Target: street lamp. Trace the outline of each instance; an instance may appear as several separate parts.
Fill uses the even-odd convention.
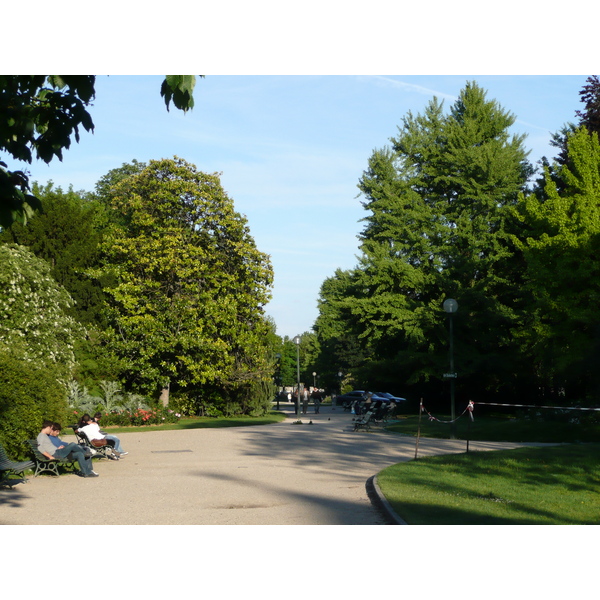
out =
[[[297,394],[296,413],[299,419],[300,413],[300,367],[299,348],[301,341],[301,337],[296,335],[293,339],[294,344],[296,344],[297,350]]]
[[[275,354],[277,370],[276,379],[276,385],[277,389],[276,393],[277,401],[277,410],[281,409],[279,405],[280,399],[280,392],[279,387],[281,384],[281,353]]]
[[[342,378],[343,374],[340,369],[340,371],[338,371],[337,375],[339,379],[339,393],[341,396],[342,392]],[[335,403],[337,406],[337,397]],[[332,409],[335,410],[335,408]]]
[[[457,374],[454,370],[454,355],[453,332],[453,315],[458,311],[458,304],[456,300],[452,299],[446,299],[443,304],[443,308],[449,317],[449,338],[450,360],[450,372],[444,375],[445,378],[449,378],[451,387],[450,391],[451,399],[451,436],[454,440],[456,436],[455,413],[455,382]]]
[[[313,388],[317,389],[316,388],[316,377],[317,373],[315,372],[312,373],[313,377]]]

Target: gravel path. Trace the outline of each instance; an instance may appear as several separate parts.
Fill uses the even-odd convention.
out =
[[[259,525],[387,524],[386,518],[370,501],[366,488],[366,481],[386,466],[414,458],[415,437],[386,434],[382,431],[353,433],[351,414],[324,406],[319,415],[307,414],[298,425],[290,411],[285,422],[266,426],[124,433],[118,435],[129,455],[118,461],[94,460],[94,468],[101,477],[84,479],[72,474],[55,477],[43,475],[8,489],[0,489],[0,524],[59,525],[67,524],[162,525]],[[419,456],[465,452],[465,441],[422,439],[419,446]],[[470,450],[488,450],[517,447],[522,444],[471,442]],[[63,436],[66,441],[75,441],[73,436]]]

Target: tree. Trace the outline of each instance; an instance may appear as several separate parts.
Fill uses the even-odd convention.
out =
[[[272,279],[272,271],[268,256],[258,251],[243,217],[234,210],[233,203],[222,188],[218,176],[203,173],[182,159],[152,161],[140,172],[123,179],[112,188],[109,204],[116,217],[111,219],[103,241],[103,266],[94,272],[98,276],[113,278],[115,284],[107,288],[109,328],[106,335],[106,344],[127,363],[123,376],[128,387],[151,393],[170,380],[172,390],[182,389],[211,400],[220,395],[240,405],[243,410],[248,408],[247,388],[257,382],[271,382],[273,367],[266,341],[269,325],[263,313]]]
[[[0,234],[0,242],[11,242],[27,247],[37,256],[45,260],[50,266],[50,273],[57,283],[68,291],[74,302],[69,313],[86,326],[100,323],[100,310],[103,300],[101,285],[85,275],[86,269],[96,266],[99,256],[99,245],[101,237],[99,222],[102,207],[90,200],[85,194],[74,192],[71,188],[66,192],[50,183],[42,187],[34,183],[33,192],[41,200],[42,212],[33,216],[27,226],[16,222]]]
[[[367,356],[358,338],[358,333],[354,330],[356,326],[350,306],[355,293],[353,272],[337,269],[334,276],[326,279],[321,286],[318,304],[319,313],[314,326],[315,331],[319,345],[319,353],[316,363],[317,369],[321,376],[322,387],[339,392],[340,380],[338,374],[340,370],[347,381],[353,381],[361,365],[365,364]]]
[[[72,301],[66,290],[57,284],[50,274],[50,266],[42,259],[38,258],[25,247],[12,244],[0,244],[0,263],[3,267],[0,271],[0,349],[11,353],[20,359],[51,371],[66,387],[66,382],[71,378],[75,365],[74,346],[77,340],[83,337],[84,331],[68,313],[72,305]]]
[[[79,142],[79,128],[83,127],[87,131],[93,131],[94,127],[91,117],[86,108],[95,97],[95,75],[1,75],[0,80],[0,150],[6,151],[16,160],[32,163],[33,155],[49,164],[55,157],[62,161],[62,150],[70,148],[72,136]],[[41,206],[39,199],[30,192],[28,176],[22,171],[9,171],[7,163],[0,161],[0,227],[8,227],[15,221],[25,224]],[[160,88],[168,110],[171,102],[184,112],[193,107],[193,94],[195,76],[166,76]]]
[[[600,299],[600,267],[597,260],[600,254],[600,147],[597,134],[582,126],[567,138],[567,162],[554,165],[562,183],[559,188],[548,169],[545,175],[546,186],[543,199],[535,194],[522,195],[516,212],[524,225],[519,244],[524,253],[527,270],[527,285],[534,299],[528,326],[524,331],[528,349],[539,373],[546,394],[556,397],[558,393],[568,393],[571,398],[596,398],[600,387],[600,378],[597,374],[597,365],[600,358],[600,328],[597,310]]]
[[[519,291],[513,287],[517,274],[511,262],[514,254],[508,222],[508,208],[515,204],[532,171],[523,145],[524,137],[511,135],[509,130],[516,118],[493,101],[487,100],[485,91],[474,83],[467,83],[447,115],[435,97],[420,116],[408,113],[390,147],[375,151],[359,183],[368,215],[361,236],[361,260],[352,275],[349,294],[337,303],[346,316],[347,330],[355,333],[372,366],[386,362],[391,377],[415,383],[439,378],[447,364],[447,334],[442,306],[445,297],[455,297],[461,306],[455,324],[460,330],[457,346],[462,377],[480,389],[494,390],[504,383],[512,365],[506,360],[513,351],[511,330],[519,323]],[[369,381],[369,375],[363,370],[361,378]]]
[[[564,183],[560,177],[560,170],[563,165],[568,165],[568,155],[567,140],[579,127],[584,126],[590,133],[597,132],[600,136],[600,79],[596,75],[586,78],[587,83],[579,92],[581,102],[585,104],[584,111],[576,110],[575,114],[579,119],[578,123],[569,122],[562,126],[560,130],[552,135],[550,143],[558,152],[552,163],[545,155],[540,161],[543,175],[537,182],[536,194],[543,198],[546,185],[546,177],[550,176],[554,182],[559,192],[564,191]]]
[[[587,85],[585,85],[579,93],[581,97],[581,101],[586,105],[583,111],[576,110],[576,114],[580,119],[580,125],[585,126],[589,133],[596,133],[600,136],[600,80],[598,76],[594,75],[586,79]]]

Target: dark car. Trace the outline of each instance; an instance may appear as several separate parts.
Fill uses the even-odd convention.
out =
[[[343,405],[347,403],[351,403],[357,400],[362,400],[366,392],[361,390],[353,390],[355,391],[348,392],[344,394],[338,395],[336,399],[336,405]]]
[[[393,401],[397,403],[404,402],[406,402],[406,398],[398,397],[393,395],[389,393],[376,392],[377,396],[385,399],[388,401]]]

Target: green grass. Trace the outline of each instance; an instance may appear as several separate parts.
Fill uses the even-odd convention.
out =
[[[152,426],[126,427],[105,427],[106,431],[113,433],[156,431],[177,430],[184,430],[206,428],[239,427],[246,426],[253,426],[271,424],[285,420],[286,414],[272,410],[269,414],[262,417],[249,417],[245,416],[231,417],[183,417],[178,422]]]
[[[456,438],[466,440],[524,442],[552,442],[557,443],[594,442],[600,439],[600,423],[595,423],[589,418],[584,418],[581,423],[570,423],[566,421],[546,421],[521,418],[512,418],[501,416],[481,416],[475,415],[474,421],[469,424],[469,418],[465,416],[456,421]],[[430,421],[425,414],[421,419],[421,437],[450,438],[450,425],[436,421]],[[418,415],[409,417],[399,417],[398,421],[388,426],[387,431],[417,436],[418,427]],[[451,420],[445,416],[438,416],[442,420]]]
[[[600,444],[596,443],[484,452],[471,452],[467,454],[429,457],[390,466],[378,474],[378,483],[383,493],[398,515],[410,524],[450,525],[539,524],[600,524]]]

